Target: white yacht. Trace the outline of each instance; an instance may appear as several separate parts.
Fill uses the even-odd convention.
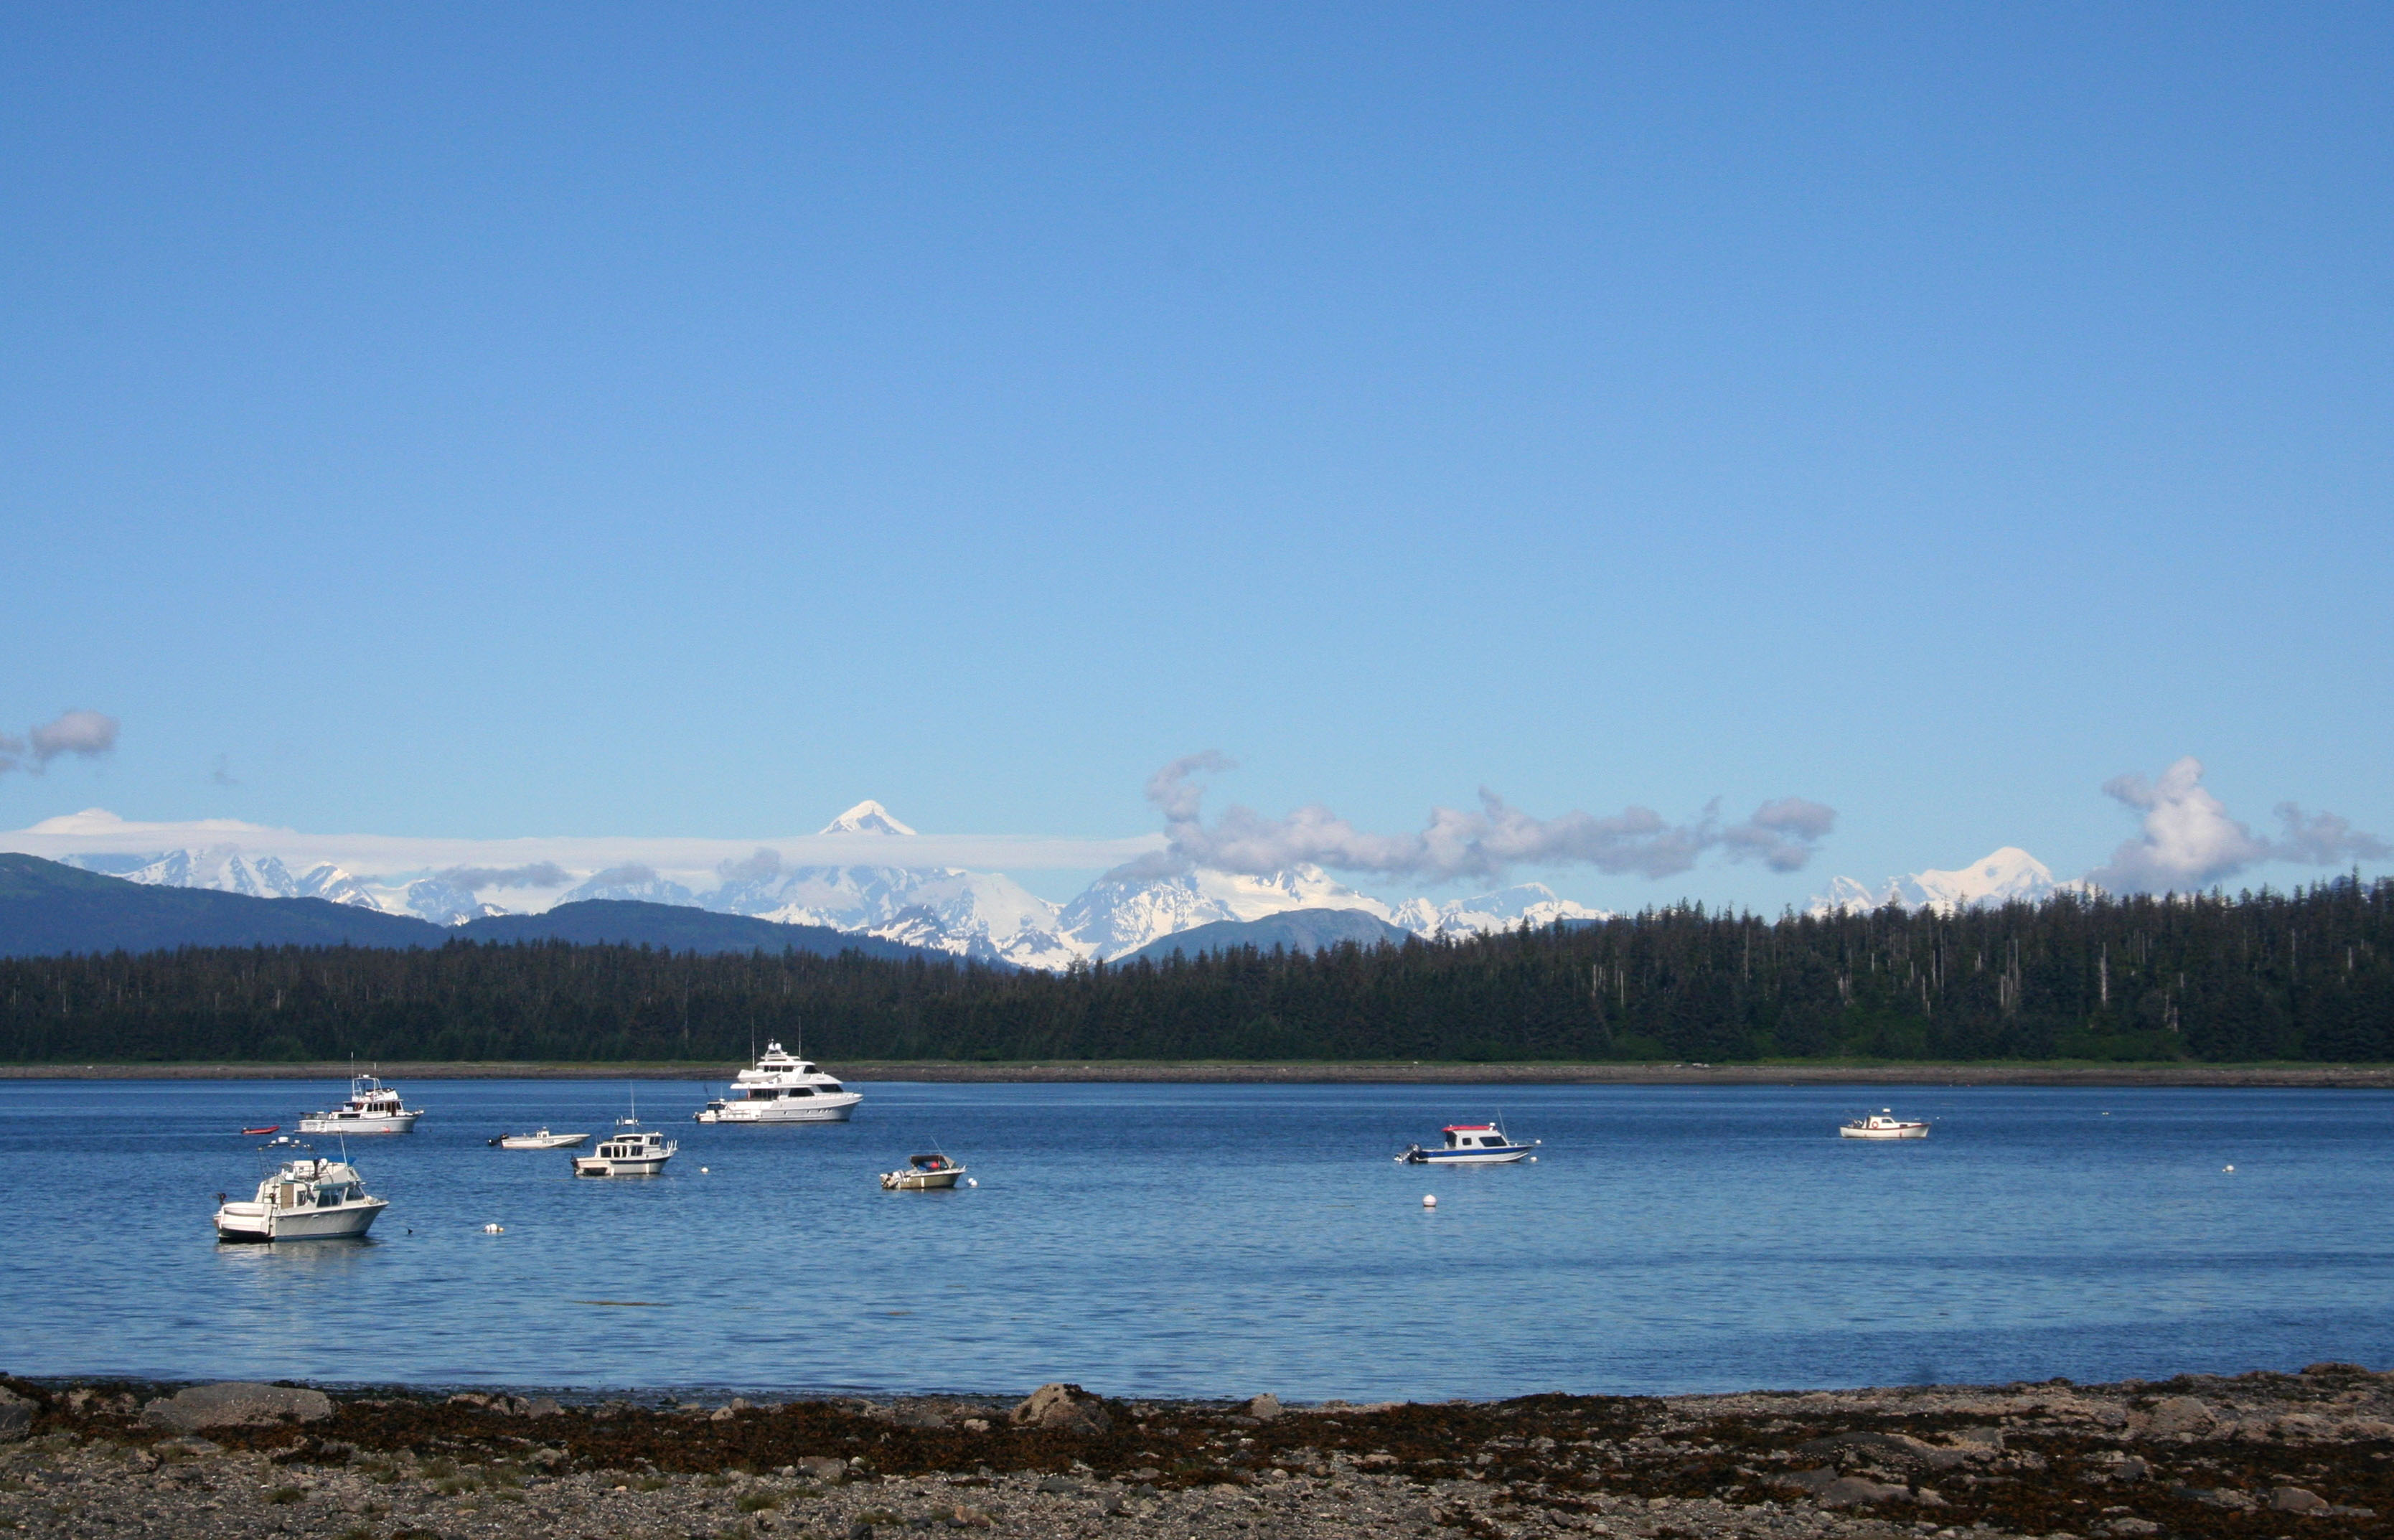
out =
[[[1927,1121],[1908,1121],[1896,1119],[1888,1108],[1840,1125],[1839,1133],[1842,1138],[1871,1139],[1914,1139],[1927,1138],[1930,1125]]]
[[[572,1169],[577,1176],[657,1176],[677,1150],[677,1143],[664,1139],[660,1132],[638,1130],[637,1118],[620,1119],[614,1131],[598,1144],[590,1154],[572,1156]]]
[[[308,1155],[291,1159],[259,1184],[253,1202],[228,1202],[221,1193],[214,1221],[218,1239],[228,1242],[265,1242],[362,1237],[388,1203],[367,1193],[358,1171],[347,1162]]]
[[[703,1124],[814,1123],[848,1120],[853,1108],[863,1099],[814,1064],[786,1052],[777,1041],[769,1041],[765,1053],[749,1068],[738,1073],[726,1097],[710,1100],[693,1118]]]
[[[350,1097],[339,1109],[305,1114],[298,1125],[300,1133],[355,1135],[408,1133],[423,1112],[423,1109],[406,1110],[398,1092],[370,1074],[352,1077]]]
[[[1445,1165],[1511,1164],[1531,1156],[1541,1141],[1532,1140],[1525,1144],[1515,1144],[1498,1125],[1493,1124],[1449,1125],[1443,1129],[1443,1147],[1432,1150],[1415,1144],[1395,1158],[1399,1163]]]

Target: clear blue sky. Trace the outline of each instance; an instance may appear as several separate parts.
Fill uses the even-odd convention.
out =
[[[1489,785],[1539,815],[1810,797],[1840,816],[1808,871],[1707,862],[1672,879],[1526,871],[1592,902],[1723,898],[1773,909],[1843,872],[1872,878],[2022,844],[2066,875],[2098,863],[2136,826],[2100,783],[2197,755],[2231,813],[2257,826],[2287,797],[2394,838],[2394,10],[2383,6],[369,7],[15,7],[0,18],[0,731],[86,707],[122,719],[113,753],[0,776],[0,828],[80,808],[401,835],[767,835],[806,830],[863,796],[926,830],[1120,836],[1158,827],[1141,783],[1174,756],[1217,748],[1243,761],[1216,791],[1275,815],[1308,801],[1396,833]]]

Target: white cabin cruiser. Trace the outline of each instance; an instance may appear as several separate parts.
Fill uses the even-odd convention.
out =
[[[888,1191],[914,1191],[952,1189],[967,1174],[966,1165],[941,1153],[926,1153],[910,1156],[908,1167],[879,1175],[880,1185]]]
[[[1839,1133],[1842,1138],[1871,1139],[1912,1139],[1927,1138],[1930,1125],[1927,1122],[1899,1120],[1892,1115],[1891,1109],[1883,1109],[1879,1112],[1840,1125]]]
[[[512,1134],[492,1139],[488,1141],[491,1146],[514,1151],[540,1151],[574,1148],[585,1142],[590,1136],[586,1134],[554,1133],[544,1126],[533,1134]]]
[[[298,1125],[300,1133],[355,1135],[408,1133],[424,1111],[404,1109],[399,1093],[370,1074],[352,1077],[350,1097],[339,1109],[305,1114]]]
[[[227,1242],[270,1242],[363,1237],[388,1202],[366,1193],[359,1173],[348,1162],[308,1155],[289,1160],[259,1184],[254,1201],[227,1202],[221,1193],[214,1221],[218,1239]]]
[[[677,1150],[677,1143],[667,1140],[658,1132],[638,1130],[636,1117],[618,1121],[615,1130],[598,1143],[591,1153],[572,1157],[572,1169],[577,1176],[652,1176],[660,1173]]]
[[[1395,1159],[1401,1164],[1467,1165],[1475,1164],[1510,1164],[1531,1156],[1541,1141],[1532,1140],[1525,1144],[1514,1144],[1498,1125],[1493,1124],[1452,1125],[1443,1128],[1444,1146],[1432,1150],[1415,1144]]]
[[[767,1124],[847,1121],[862,1098],[814,1064],[786,1052],[777,1041],[769,1041],[765,1053],[750,1068],[738,1073],[726,1098],[712,1099],[693,1118],[701,1124]]]

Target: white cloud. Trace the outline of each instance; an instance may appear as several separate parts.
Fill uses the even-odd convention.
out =
[[[1095,870],[1113,866],[1162,843],[1155,835],[1116,839],[1078,839],[1038,836],[849,834],[735,839],[582,836],[482,839],[316,834],[221,819],[148,823],[128,822],[103,809],[92,809],[0,834],[0,849],[55,859],[76,854],[152,854],[171,849],[233,846],[253,856],[273,855],[298,871],[327,862],[353,874],[449,873],[460,868],[503,874],[488,886],[540,887],[533,877],[557,873],[562,885],[582,875],[622,865],[638,864],[694,888],[711,888],[725,863],[755,862],[765,850],[783,865],[961,866],[986,871]]]
[[[1694,823],[1670,823],[1653,809],[1635,806],[1601,818],[1577,810],[1544,820],[1521,811],[1483,787],[1479,810],[1434,808],[1420,834],[1383,835],[1360,830],[1324,807],[1309,805],[1278,820],[1234,804],[1209,828],[1202,819],[1204,787],[1195,776],[1235,769],[1235,763],[1214,750],[1175,759],[1150,777],[1146,796],[1165,818],[1164,845],[1108,874],[1113,880],[1137,881],[1205,869],[1261,876],[1303,864],[1432,881],[1500,877],[1514,865],[1588,865],[1608,873],[1635,873],[1653,879],[1690,870],[1705,850],[1719,847],[1733,860],[1758,860],[1778,872],[1799,869],[1835,823],[1834,809],[1793,796],[1765,804],[1746,822],[1722,827],[1715,802]]]
[[[2086,880],[2108,890],[2123,892],[2195,891],[2214,886],[2261,862],[2276,861],[2322,865],[2394,854],[2384,840],[2351,827],[2348,820],[2329,812],[2308,815],[2291,802],[2275,809],[2282,832],[2275,840],[2256,835],[2203,785],[2203,766],[2190,756],[2171,765],[2156,781],[2133,773],[2116,776],[2102,786],[2106,794],[2143,815],[2139,837],[2120,844],[2108,863],[2088,873]]]
[[[65,755],[92,759],[113,750],[121,726],[117,718],[94,711],[70,708],[49,722],[30,729],[24,740],[0,733],[0,773],[25,767],[38,775],[54,759]]]
[[[553,862],[545,861],[507,867],[461,865],[443,870],[437,874],[440,878],[466,891],[488,889],[543,888],[565,886],[573,880],[572,875]]]

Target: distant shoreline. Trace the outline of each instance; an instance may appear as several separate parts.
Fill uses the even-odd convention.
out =
[[[2394,1064],[2242,1065],[2038,1063],[1927,1064],[1631,1064],[1364,1062],[1282,1063],[1064,1060],[1035,1063],[869,1061],[825,1062],[828,1071],[856,1082],[1045,1083],[1731,1086],[1868,1085],[2338,1088],[2394,1089]],[[372,1067],[388,1079],[727,1080],[742,1066],[727,1062],[575,1063],[544,1062],[388,1061]],[[0,1064],[0,1080],[343,1080],[353,1072],[348,1061],[298,1063]]]

